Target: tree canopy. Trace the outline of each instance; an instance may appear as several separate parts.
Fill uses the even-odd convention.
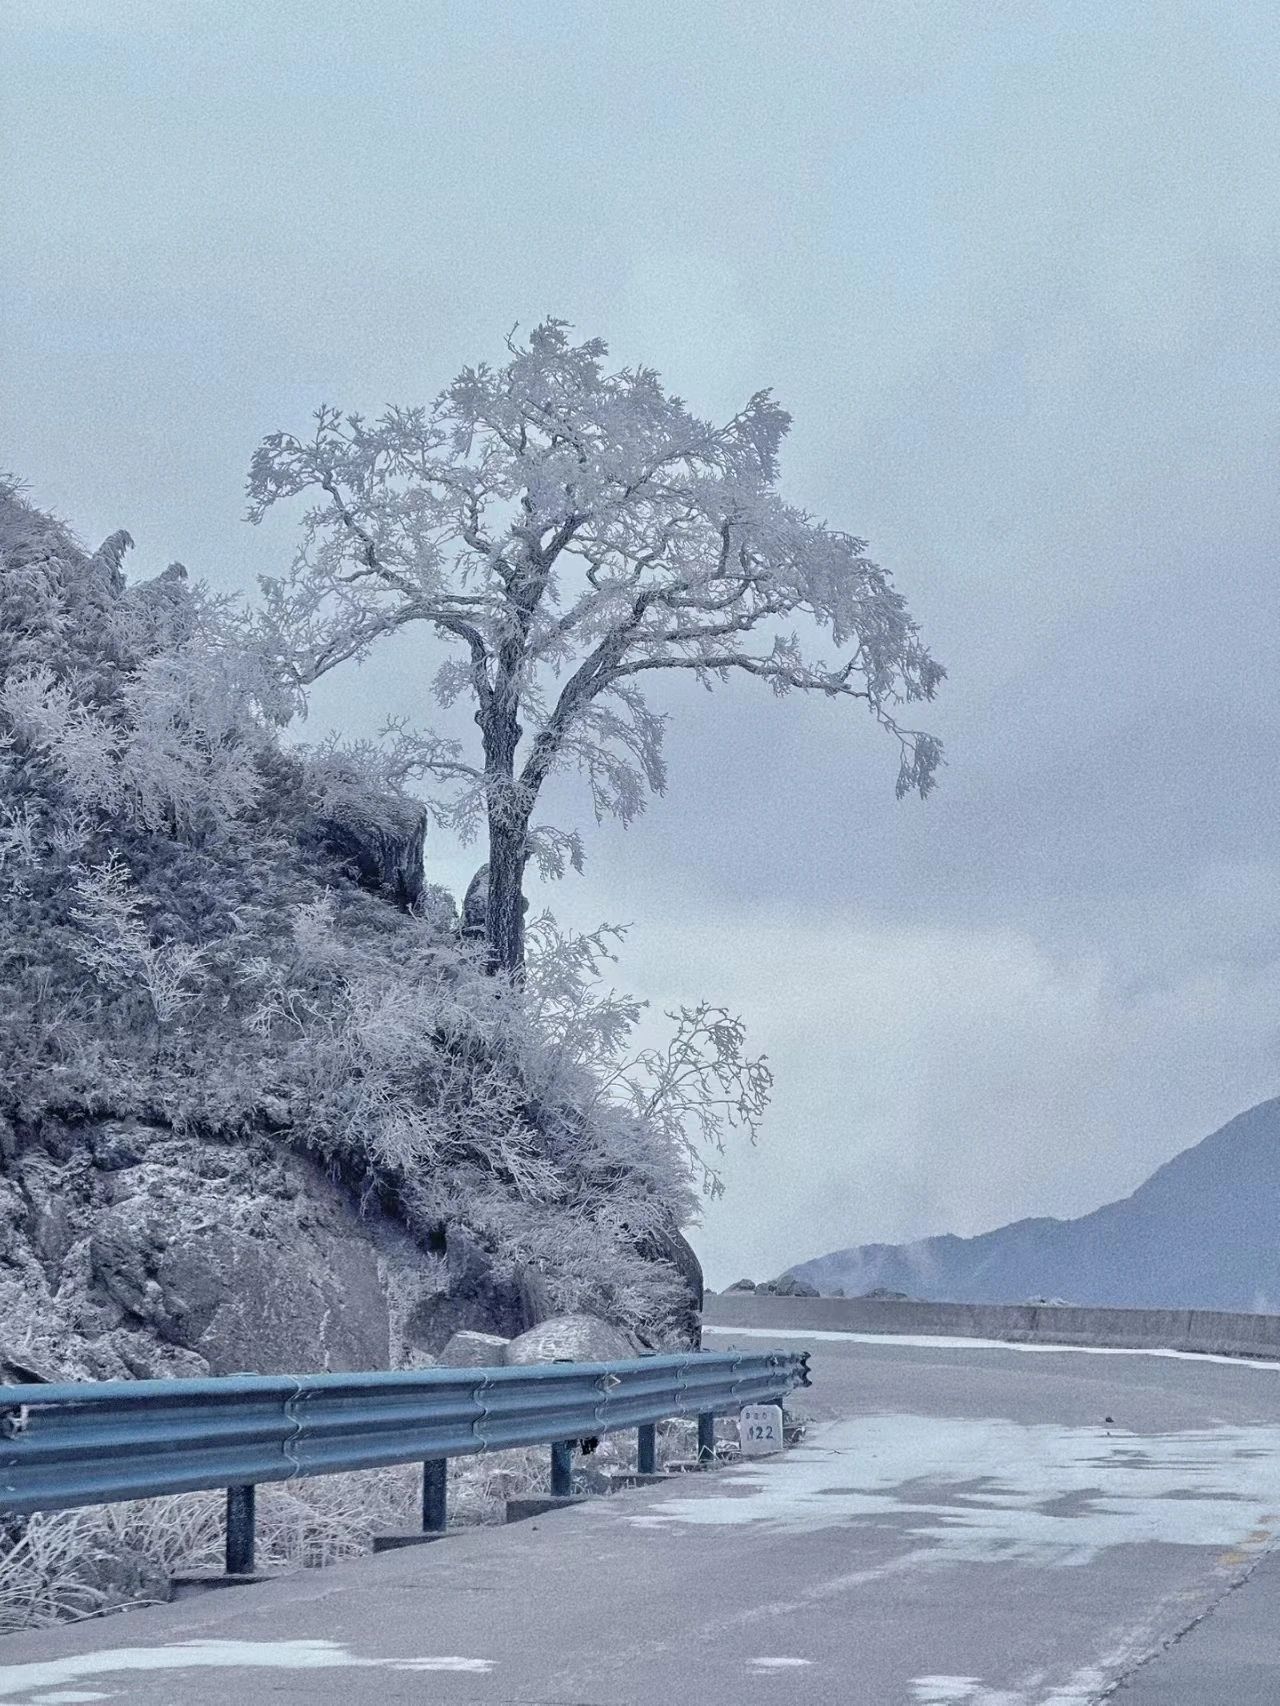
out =
[[[278,431],[260,445],[249,472],[250,515],[257,520],[282,499],[308,498],[299,554],[288,573],[265,581],[265,643],[286,677],[304,686],[346,661],[365,657],[381,636],[420,621],[450,644],[430,686],[443,706],[469,694],[481,736],[481,757],[472,762],[459,742],[403,726],[396,731],[395,762],[447,785],[442,813],[465,835],[487,825],[489,854],[486,924],[493,964],[513,972],[523,963],[523,872],[530,857],[555,870],[582,857],[576,833],[531,823],[539,791],[553,769],[574,766],[586,774],[595,814],[630,821],[665,783],[662,718],[643,691],[651,671],[686,670],[708,686],[741,672],[766,682],[779,697],[795,690],[862,702],[898,748],[897,794],[929,792],[942,754],[936,738],[904,723],[905,706],[932,698],[945,672],[929,654],[901,595],[858,538],[830,527],[783,501],[777,460],[790,418],[764,390],[721,426],[699,419],[645,367],[609,370],[602,341],[572,342],[565,322],[547,319],[497,367],[469,367],[428,406],[390,408],[375,421],[322,405],[307,437]]]

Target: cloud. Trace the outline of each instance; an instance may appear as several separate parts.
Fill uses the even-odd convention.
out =
[[[695,1239],[714,1286],[773,1275],[794,1261],[863,1241],[898,1241],[946,1231],[970,1233],[1033,1213],[1080,1213],[1131,1190],[1156,1166],[1274,1088],[1280,1013],[1280,944],[1252,966],[1149,936],[1143,918],[1117,916],[1112,952],[1044,943],[1009,928],[871,929],[835,912],[821,925],[803,914],[725,914],[666,917],[657,940],[653,928],[637,931],[625,954],[628,980],[660,1009],[692,994],[712,995],[745,1013],[753,1046],[767,1052],[778,1082],[765,1140],[757,1150],[733,1150],[726,1159],[727,1196],[711,1206]],[[1231,901],[1218,891],[1178,896],[1177,906],[1219,947],[1213,914]]]

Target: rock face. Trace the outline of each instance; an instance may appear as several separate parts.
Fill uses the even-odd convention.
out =
[[[460,1316],[477,1326],[531,1326],[532,1296],[493,1282],[478,1250],[460,1229],[449,1237],[445,1256],[426,1252],[400,1225],[373,1209],[364,1210],[315,1163],[263,1138],[225,1145],[176,1136],[163,1127],[105,1120],[89,1131],[62,1134],[45,1122],[38,1142],[8,1139],[9,1158],[0,1183],[0,1319],[8,1324],[4,1363],[48,1379],[372,1369],[423,1361],[421,1353],[443,1348]],[[13,1324],[26,1322],[26,1334],[16,1338]]]
[[[639,1348],[631,1336],[618,1327],[597,1317],[585,1314],[558,1316],[544,1322],[517,1338],[506,1347],[505,1363],[516,1366],[561,1360],[593,1362],[619,1360],[636,1356]]]
[[[105,1121],[63,1133],[45,1121],[38,1141],[5,1131],[6,1171],[0,1178],[0,1320],[8,1325],[0,1353],[0,1382],[373,1369],[417,1365],[467,1366],[629,1358],[642,1348],[627,1331],[591,1314],[554,1315],[538,1276],[500,1278],[490,1257],[463,1227],[448,1229],[443,1253],[428,1252],[397,1222],[356,1199],[314,1162],[264,1138],[225,1144],[177,1136],[166,1128],[134,1121]]]

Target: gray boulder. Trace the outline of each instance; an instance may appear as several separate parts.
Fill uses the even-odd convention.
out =
[[[571,1314],[551,1318],[519,1336],[507,1346],[505,1360],[508,1365],[516,1366],[561,1360],[594,1362],[626,1359],[639,1355],[639,1348],[630,1334],[616,1325],[590,1314]]]
[[[416,801],[377,792],[355,766],[346,763],[340,754],[327,754],[307,766],[307,785],[313,804],[300,832],[302,845],[341,861],[361,887],[388,898],[406,911],[421,901],[424,894],[424,853],[428,814]]]
[[[756,1291],[761,1294],[796,1297],[816,1297],[821,1295],[814,1286],[789,1274],[783,1274],[774,1280],[765,1282],[756,1287]]]
[[[652,1229],[636,1241],[638,1251],[647,1260],[665,1262],[674,1268],[682,1280],[685,1293],[685,1303],[673,1325],[678,1340],[693,1349],[701,1347],[701,1314],[704,1298],[704,1279],[700,1262],[688,1241],[675,1225]]]
[[[461,912],[460,932],[465,939],[480,941],[485,938],[487,927],[487,909],[489,878],[489,866],[487,862],[478,868],[465,891]],[[522,915],[527,915],[529,907],[528,897],[522,897],[521,902]]]
[[[470,882],[465,893],[461,911],[461,934],[466,938],[478,941],[484,938],[486,931],[489,866],[485,863],[479,867]]]
[[[514,1339],[553,1312],[544,1287],[536,1273],[510,1275],[497,1264],[491,1254],[462,1225],[453,1225],[445,1234],[444,1282],[438,1294],[426,1295],[409,1311],[402,1325],[406,1346],[440,1356],[451,1339],[461,1332],[479,1332]]]
[[[729,1286],[726,1290],[730,1293],[749,1293],[757,1290],[756,1282],[748,1278],[743,1278]]]
[[[452,1336],[437,1359],[438,1365],[444,1367],[490,1367],[503,1365],[510,1340],[498,1335],[463,1329]]]

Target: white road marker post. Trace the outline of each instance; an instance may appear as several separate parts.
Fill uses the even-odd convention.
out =
[[[783,1451],[784,1443],[782,1410],[778,1405],[757,1404],[743,1406],[739,1418],[740,1451],[743,1457],[771,1455]]]

